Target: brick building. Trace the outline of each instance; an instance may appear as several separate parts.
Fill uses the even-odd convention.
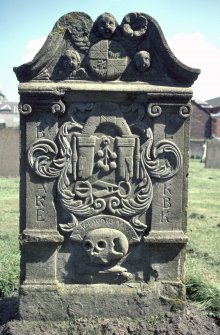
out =
[[[196,157],[201,158],[203,154],[204,150],[204,145],[207,139],[213,138],[217,137],[220,138],[220,96],[219,98],[211,99],[205,102],[198,100],[193,100],[192,103],[191,126],[190,127],[190,153],[192,157]]]
[[[214,113],[211,114],[212,124],[212,137],[216,137],[220,138],[220,110],[219,108],[219,112],[214,114]]]
[[[8,127],[13,128],[18,128],[19,126],[19,119],[18,104],[17,102],[13,102],[5,101],[1,103],[0,104],[0,128]]]
[[[201,158],[203,154],[204,149],[203,147],[207,139],[211,137],[211,119],[210,115],[211,115],[212,106],[206,102],[205,102],[198,100],[193,100],[192,103],[191,124],[190,125],[190,153],[191,157],[196,157]]]
[[[10,127],[15,128],[19,127],[19,119],[18,104],[17,102],[13,102],[7,101],[7,100],[2,92],[0,90],[0,130],[1,128]]]

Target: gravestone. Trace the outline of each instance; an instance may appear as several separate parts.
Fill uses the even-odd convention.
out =
[[[220,138],[212,138],[214,139],[207,140],[205,150],[205,167],[208,168],[220,168]]]
[[[113,15],[106,13],[99,16],[94,23],[87,14],[74,12],[63,16],[56,23],[42,48],[31,62],[14,69],[19,81],[21,124],[21,159],[20,226],[21,254],[20,313],[22,318],[28,320],[62,320],[68,317],[150,317],[176,306],[184,307],[185,293],[183,266],[186,240],[187,190],[190,102],[192,95],[191,86],[199,74],[199,70],[190,68],[179,62],[172,53],[157,22],[148,15],[140,13],[129,13],[119,25]]]

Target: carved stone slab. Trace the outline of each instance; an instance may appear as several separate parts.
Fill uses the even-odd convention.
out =
[[[112,14],[104,13],[94,22],[85,13],[69,13],[58,20],[43,47],[31,62],[14,69],[19,80],[21,123],[21,211],[20,222],[22,259],[21,273],[20,314],[25,319],[64,319],[69,315],[80,316],[136,317],[157,315],[177,302],[184,302],[183,266],[186,225],[188,158],[188,138],[191,91],[190,87],[199,74],[199,70],[190,68],[180,63],[171,52],[156,21],[144,13],[131,13],[125,16],[120,26]]]

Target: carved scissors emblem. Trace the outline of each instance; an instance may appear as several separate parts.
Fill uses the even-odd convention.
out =
[[[131,186],[128,182],[122,181],[121,181],[117,184],[119,185],[103,181],[96,181],[93,185],[93,195],[96,197],[100,197],[100,198],[108,196],[115,194],[122,198],[126,198],[129,194],[131,190]]]

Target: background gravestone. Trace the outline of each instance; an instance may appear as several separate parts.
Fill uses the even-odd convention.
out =
[[[206,150],[205,157],[205,167],[208,168],[220,168],[220,139],[218,138],[214,138],[212,139],[207,141],[206,143],[206,147],[205,152]]]
[[[174,306],[183,306],[185,298],[183,267],[186,238],[187,184],[190,101],[193,92],[190,87],[199,74],[199,70],[190,68],[179,62],[171,52],[156,21],[146,14],[132,13],[125,16],[120,26],[112,15],[107,13],[100,15],[94,23],[86,13],[69,13],[58,20],[42,48],[31,62],[14,69],[19,81],[21,124],[21,193],[20,197],[21,269],[20,308],[21,317],[25,319],[64,319],[69,316],[78,317],[98,316],[103,317],[150,317]]]
[[[0,176],[7,177],[15,177],[19,176],[19,129],[11,128],[2,128],[4,129],[0,129],[0,157],[5,159],[0,159]]]

